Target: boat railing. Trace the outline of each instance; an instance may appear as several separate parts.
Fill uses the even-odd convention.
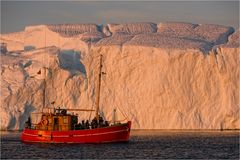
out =
[[[32,123],[30,125],[28,124],[25,125],[25,128],[33,130],[38,130],[55,131],[62,131],[77,130],[92,129],[92,127],[90,123],[88,126],[81,127],[80,128],[78,124],[73,125],[72,127],[67,124],[50,125],[49,124],[45,125],[43,125],[40,123],[36,124]],[[109,123],[109,126],[116,125],[118,125],[123,124],[119,121],[115,121],[115,123]],[[103,127],[107,127],[103,125],[99,128]]]
[[[33,123],[30,125],[26,125],[25,128],[33,130],[59,130],[57,131],[71,130],[71,127],[70,129],[68,124],[54,125],[48,125],[34,124]]]
[[[25,128],[33,130],[42,130],[57,131],[61,131],[76,130],[90,129],[91,127],[91,125],[90,125],[87,127],[80,127],[76,124],[72,126],[74,127],[69,127],[69,125],[67,124],[52,125],[48,125],[34,124],[33,123],[30,125],[26,125]]]

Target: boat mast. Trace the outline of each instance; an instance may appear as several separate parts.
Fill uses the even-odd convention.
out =
[[[99,122],[99,110],[100,98],[100,94],[101,82],[102,68],[102,55],[100,55],[100,60],[99,71],[98,84],[97,88],[98,86],[97,90],[98,88],[97,92],[96,107],[96,116],[98,124]]]
[[[49,69],[45,67],[43,67],[44,71],[43,70],[44,74],[43,85],[43,100],[42,109],[42,114],[43,112],[44,107],[45,109],[45,105],[46,101],[45,103],[46,95],[46,69]]]
[[[43,98],[42,111],[43,113],[43,108],[45,108],[45,89],[46,83],[44,78],[43,85]]]

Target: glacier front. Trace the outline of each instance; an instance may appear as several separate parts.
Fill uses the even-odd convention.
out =
[[[1,43],[1,126],[1,130],[14,130],[23,129],[24,124],[31,112],[41,111],[43,104],[44,76],[46,80],[46,106],[51,107],[86,108],[91,109],[95,107],[97,76],[99,61],[99,55],[103,54],[103,68],[104,74],[102,82],[100,108],[105,113],[104,117],[111,120],[113,109],[117,110],[118,120],[131,120],[134,129],[240,129],[239,82],[239,30],[235,31],[232,27],[209,24],[197,24],[177,22],[165,22],[157,24],[145,22],[144,23],[108,24],[106,26],[93,24],[69,24],[29,26],[22,32],[2,34],[0,39]],[[84,113],[79,113],[79,119],[93,118],[94,114]]]

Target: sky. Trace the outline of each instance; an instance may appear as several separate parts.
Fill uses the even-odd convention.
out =
[[[100,24],[117,23],[140,22],[152,22],[157,23],[169,21],[183,22],[187,22],[201,24],[217,24],[229,26],[233,26],[235,28],[239,28],[239,1],[150,1],[106,1],[1,1],[1,33],[6,33],[20,31],[24,30],[25,26],[33,25],[46,24],[80,23],[91,23]]]

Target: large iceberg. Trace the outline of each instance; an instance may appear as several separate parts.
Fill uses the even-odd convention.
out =
[[[113,109],[117,109],[118,120],[131,120],[134,129],[240,129],[239,82],[239,30],[235,31],[232,27],[209,24],[196,24],[176,22],[166,22],[157,24],[146,22],[142,23],[108,24],[106,26],[93,24],[68,24],[50,25],[28,26],[21,32],[6,34],[2,34],[0,39],[1,43],[1,126],[2,130],[14,130],[23,129],[24,123],[32,112],[41,111],[43,104],[43,90],[46,89],[45,99],[47,107],[87,108],[91,109],[95,107],[95,90],[97,83],[97,74],[99,62],[99,55],[103,54],[103,71],[107,74],[103,75],[100,104],[101,110],[105,113],[104,117],[111,120]],[[87,119],[95,115],[83,112],[79,114],[79,119]],[[44,88],[44,77],[47,83]],[[2,46],[6,47],[2,53]]]

